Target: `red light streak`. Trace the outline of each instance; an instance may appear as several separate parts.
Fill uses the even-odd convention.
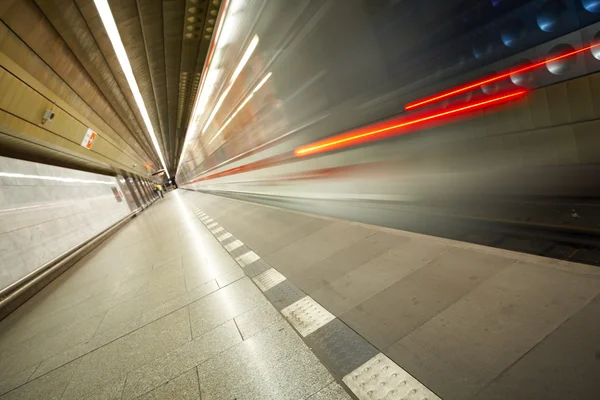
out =
[[[374,130],[372,130],[362,133],[352,132],[336,136],[332,138],[316,142],[308,145],[302,146],[294,150],[294,154],[299,157],[320,153],[357,144],[381,139],[388,136],[408,133],[407,131],[401,132],[389,132],[396,130],[412,126],[437,119],[442,117],[456,115],[464,112],[487,107],[522,97],[529,91],[526,90],[520,90],[460,106],[444,111],[439,111],[435,113],[409,119],[405,119],[400,123]]]
[[[559,60],[570,57],[593,48],[600,46],[600,43],[596,43],[576,50],[571,51],[544,61],[540,61],[536,63],[523,66],[517,69],[491,76],[447,91],[424,99],[409,103],[405,106],[405,110],[410,110],[424,106],[441,100],[479,87],[491,83],[504,79],[512,75],[522,73]]]
[[[523,97],[527,94],[528,90],[523,89],[518,91],[510,92],[491,98],[487,98],[443,111],[439,111],[433,114],[423,115],[409,119],[404,116],[399,124],[397,119],[386,122],[387,126],[377,129],[372,126],[353,131],[295,149],[293,153],[289,152],[277,155],[195,179],[185,183],[184,185],[205,181],[213,179],[257,170],[281,165],[294,162],[295,157],[301,157],[325,152],[362,143],[378,140],[388,137],[411,132],[410,130],[399,132],[395,130],[416,125],[448,116],[458,115],[464,112],[485,108]]]

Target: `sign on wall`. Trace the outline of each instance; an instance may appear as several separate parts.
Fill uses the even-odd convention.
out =
[[[95,133],[91,128],[88,128],[84,137],[81,143],[81,146],[87,148],[87,149],[91,149],[93,143],[97,135],[96,131]]]
[[[111,187],[112,190],[115,197],[118,202],[120,202],[122,201],[122,197],[120,191],[115,187]]]

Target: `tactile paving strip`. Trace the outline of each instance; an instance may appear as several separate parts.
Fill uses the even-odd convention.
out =
[[[233,258],[236,258],[245,254],[251,251],[252,250],[248,247],[244,245],[241,246],[231,251],[230,254]]]
[[[298,331],[322,362],[328,365],[334,374],[341,377],[350,390],[361,400],[373,399],[388,400],[442,400],[413,377],[376,349],[367,341],[313,300],[231,234],[222,228],[210,230],[243,268],[247,275],[254,280],[274,306],[279,310]],[[208,224],[214,221],[205,215],[203,223]],[[227,246],[233,243],[238,247],[231,250]]]
[[[212,222],[214,223],[211,223],[207,225],[205,226],[210,229],[219,226],[217,222]]]
[[[378,350],[339,319],[334,319],[306,337],[306,341],[313,350],[338,376],[343,377],[363,364],[378,354]]]
[[[244,245],[240,240],[237,239],[232,242],[223,246],[228,252],[230,252]]]
[[[249,251],[235,258],[235,259],[241,267],[245,267],[247,265],[252,263],[260,258],[257,254],[252,251]]]
[[[222,242],[227,239],[232,237],[233,235],[231,233],[227,232],[217,236],[216,238],[221,242]]]
[[[220,241],[222,246],[224,247],[229,244],[239,239],[236,238],[232,235],[230,235],[230,236],[221,241]]]
[[[219,226],[212,229],[208,229],[215,235],[217,235],[222,233],[225,232],[224,228],[223,228]]]
[[[265,292],[264,291],[265,295],[271,302],[277,310],[281,310],[301,299],[307,295],[296,286],[288,280],[286,280]]]
[[[306,296],[280,311],[304,338],[305,337],[315,331],[335,318],[335,316],[329,312],[314,300],[308,296]]]
[[[268,270],[253,278],[253,280],[262,291],[266,291],[287,279],[276,270],[273,268],[268,269]]]
[[[271,266],[262,259],[260,259],[244,267],[244,272],[251,278],[252,278],[271,268]]]
[[[343,377],[343,381],[354,393],[361,400],[441,400],[441,399],[382,353],[378,353],[377,355],[350,373]]]

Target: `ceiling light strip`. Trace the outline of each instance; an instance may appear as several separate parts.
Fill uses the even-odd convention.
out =
[[[196,131],[197,119],[205,111],[200,109],[200,97],[204,94],[205,84],[209,71],[213,69],[214,56],[216,45],[221,35],[222,29],[224,25],[225,16],[227,15],[231,1],[223,1],[220,14],[216,26],[216,30],[213,36],[207,57],[202,72],[202,78],[196,94],[194,104],[188,126],[186,132],[181,152],[179,156],[177,171],[182,163],[187,146],[191,140],[192,136],[191,132]]]
[[[166,164],[154,131],[140,91],[134,75],[117,27],[109,5],[107,0],[94,0],[95,4],[108,35],[121,67],[134,97],[136,103],[152,142],[167,176],[170,178]]]

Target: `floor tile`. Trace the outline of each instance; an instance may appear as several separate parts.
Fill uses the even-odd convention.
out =
[[[179,309],[197,300],[219,289],[219,287],[214,279],[209,282],[195,288],[171,300],[157,306],[143,313],[140,320],[140,325],[142,326]]]
[[[334,380],[329,373],[299,339],[288,326],[276,324],[270,328],[233,347],[218,357],[212,359],[198,367],[202,397],[203,400],[218,399],[266,399],[271,398],[280,400],[305,398],[318,391]]]
[[[284,281],[286,278],[276,270],[274,268],[270,268],[270,269],[253,278],[253,280],[257,285],[262,292],[266,291],[270,289],[280,283]]]
[[[336,222],[321,229],[271,254],[265,258],[267,262],[274,266],[285,276],[293,275],[306,268],[333,255],[338,251],[351,246],[362,239],[374,233],[369,229],[340,222]]]
[[[233,319],[224,324],[158,358],[151,361],[139,368],[132,371],[128,374],[126,386],[124,392],[124,398],[133,398],[160,386],[188,370],[215,356],[234,345],[242,340]]]
[[[428,388],[380,352],[372,358],[344,377],[343,381],[356,396],[361,400],[399,398],[405,399],[409,398],[433,400],[440,400],[440,398]]]
[[[286,318],[298,331],[304,338],[329,322],[335,319],[335,316],[329,312],[310,297],[306,296],[280,311]]]
[[[65,392],[64,399],[76,399],[86,394],[99,389],[144,364],[182,345],[190,340],[188,310],[184,308],[166,316],[102,347],[97,350],[82,357],[77,371]]]
[[[135,330],[139,327],[139,320],[134,320],[117,325],[108,330],[98,333],[88,340],[70,348],[63,352],[44,360],[35,371],[31,379],[38,377],[51,371],[101,347]]]
[[[245,274],[251,278],[252,278],[269,269],[271,266],[262,259],[259,259],[254,262],[250,264],[245,266],[244,269]]]
[[[80,400],[121,400],[124,386],[125,382],[125,376],[117,378],[115,381],[110,382],[96,390],[83,396]]]
[[[233,236],[232,235],[232,234],[228,232],[222,234],[217,236],[217,240],[221,241],[221,242]]]
[[[275,286],[264,292],[265,295],[275,307],[276,309],[281,310],[296,302],[307,295],[303,292],[296,286],[287,279],[280,283]]]
[[[341,319],[380,349],[384,349],[423,324],[470,292],[487,279],[511,264],[514,260],[481,253],[474,253],[465,249],[456,248],[444,253],[439,257],[340,316]]]
[[[193,368],[159,387],[144,395],[139,397],[140,400],[169,400],[173,399],[182,400],[199,400],[200,398],[198,378],[196,368]]]
[[[418,239],[404,242],[379,256],[360,266],[311,294],[312,297],[335,315],[340,315],[393,284],[439,256],[449,249],[448,245]]]
[[[249,251],[245,253],[236,257],[235,260],[239,263],[241,267],[245,267],[247,265],[251,264],[256,261],[260,258],[257,254],[252,251]]]
[[[257,306],[240,315],[235,318],[236,323],[244,340],[245,340],[267,328],[275,323],[283,321],[283,318],[279,312],[269,303],[265,303],[265,304]]]
[[[236,240],[224,246],[224,247],[227,251],[231,252],[236,249],[244,245],[243,242],[239,241],[240,240]]]
[[[498,400],[502,399],[525,400],[538,398],[548,400],[577,399],[590,399],[597,398],[600,391],[600,350],[598,345],[600,336],[600,297],[597,296],[594,300],[565,322],[535,347],[476,395],[473,400]]]
[[[386,233],[378,232],[360,240],[353,245],[342,249],[321,261],[298,271],[294,274],[286,277],[301,288],[305,293],[310,294],[322,287],[332,282],[356,268],[396,246],[409,239]]]
[[[469,294],[405,337],[386,349],[386,354],[445,400],[462,399],[468,398],[480,390],[547,336],[594,297],[600,289],[598,281],[585,276],[579,276],[533,264],[517,262],[489,279]]]
[[[48,337],[42,338],[38,336],[31,339],[19,345],[18,350],[9,357],[4,357],[1,364],[0,379],[4,379],[18,372],[20,372],[47,359],[87,340],[93,336],[102,320],[103,315],[98,315],[82,321],[68,328],[58,332]]]
[[[50,373],[31,381],[20,387],[1,396],[0,400],[44,399],[45,400],[59,400],[73,376],[79,365],[79,359],[55,370]]]
[[[307,399],[310,400],[351,400],[352,398],[348,394],[343,387],[336,382],[333,382],[327,386]]]
[[[182,276],[181,278],[159,285],[153,286],[140,295],[117,305],[109,310],[107,312],[98,330],[99,333],[112,328],[121,324],[140,319],[143,313],[150,311],[166,303],[170,302],[186,293],[185,285]]]
[[[343,377],[376,355],[379,351],[344,323],[338,319],[334,319],[321,327],[306,337],[306,341],[309,346],[321,360],[324,364],[328,366],[334,375],[340,378]]]
[[[230,284],[246,276],[243,269],[239,267],[231,271],[217,277],[216,279],[217,285],[221,288]]]
[[[210,330],[243,313],[258,305],[267,303],[267,301],[255,285],[247,278],[243,278],[193,303],[189,306],[193,337],[197,337]]]
[[[39,364],[35,364],[21,371],[6,378],[0,382],[0,395],[8,392],[26,383],[35,371],[38,368]]]

